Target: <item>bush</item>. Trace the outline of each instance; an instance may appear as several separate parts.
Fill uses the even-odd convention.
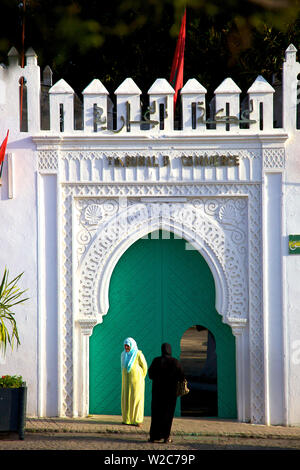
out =
[[[25,386],[25,382],[23,380],[22,376],[18,376],[16,375],[12,376],[8,375],[4,375],[0,377],[0,388],[19,388]]]

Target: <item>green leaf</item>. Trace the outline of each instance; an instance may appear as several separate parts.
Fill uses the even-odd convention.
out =
[[[13,350],[14,340],[19,346],[20,342],[16,320],[14,317],[15,313],[11,309],[17,305],[26,301],[29,298],[21,298],[27,290],[21,290],[17,285],[23,274],[23,272],[10,281],[8,283],[8,277],[9,273],[6,267],[5,269],[0,286],[0,347],[5,353],[8,343]]]

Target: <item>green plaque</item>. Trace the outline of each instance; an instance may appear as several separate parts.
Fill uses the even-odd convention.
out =
[[[289,254],[300,254],[300,235],[289,235]]]

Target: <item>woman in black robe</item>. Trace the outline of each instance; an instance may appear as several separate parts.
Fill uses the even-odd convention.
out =
[[[163,343],[161,347],[162,356],[155,358],[149,368],[148,373],[149,377],[152,381],[152,394],[151,413],[150,442],[158,441],[164,438],[164,442],[171,442],[170,435],[172,423],[176,405],[177,395],[177,383],[185,378],[182,367],[180,363],[177,359],[172,357],[171,346],[167,343]]]

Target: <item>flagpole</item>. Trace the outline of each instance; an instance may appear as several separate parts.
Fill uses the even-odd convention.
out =
[[[23,0],[23,7],[22,28],[22,42],[21,63],[21,68],[24,68],[25,62],[25,20],[26,4],[26,0]],[[20,130],[22,125],[23,103],[23,99],[24,81],[24,77],[21,78],[20,99]]]

